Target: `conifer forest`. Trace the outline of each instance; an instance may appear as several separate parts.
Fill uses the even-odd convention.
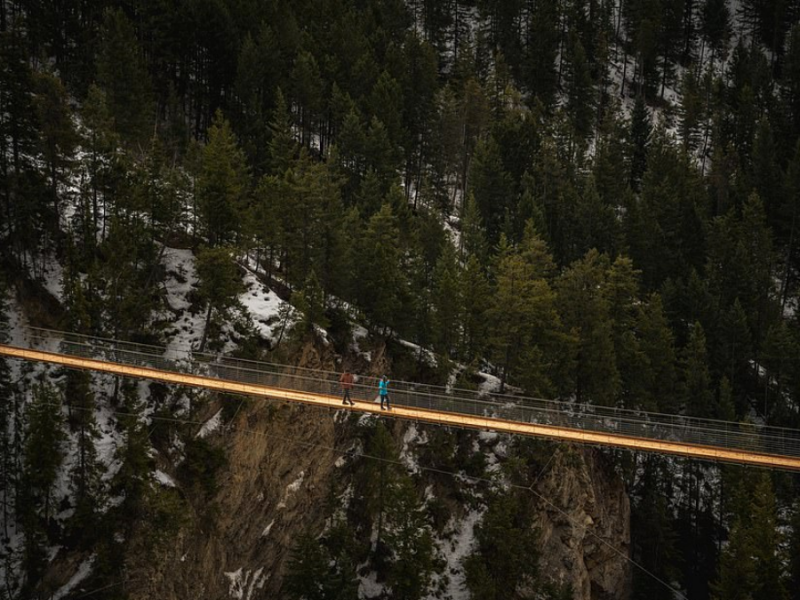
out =
[[[0,343],[25,345],[31,327],[314,369],[447,387],[593,406],[800,429],[800,0],[0,0]],[[0,600],[222,600],[800,600],[800,479],[796,473],[408,422],[383,416],[238,396],[0,358]]]

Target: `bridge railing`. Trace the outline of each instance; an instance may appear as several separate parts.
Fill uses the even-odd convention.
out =
[[[738,450],[788,456],[800,456],[800,434],[796,430],[746,423],[737,423],[582,404],[522,396],[493,394],[482,391],[455,389],[399,381],[390,383],[390,397],[393,405],[448,412],[454,414],[475,415],[518,422],[532,423],[657,440],[677,441]],[[200,353],[185,349],[166,349],[156,346],[98,338],[76,334],[37,329],[31,331],[31,342],[35,345],[52,345],[57,341],[63,354],[173,372],[192,374],[251,384],[335,396],[341,393],[338,381],[339,373]],[[377,381],[374,377],[357,377],[352,394],[354,400],[377,401]]]

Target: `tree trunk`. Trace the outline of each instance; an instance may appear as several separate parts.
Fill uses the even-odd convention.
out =
[[[199,353],[204,351],[207,339],[209,325],[211,320],[212,308],[211,302],[209,304],[205,321],[205,325],[201,342],[199,349]]]
[[[797,198],[793,203],[792,218],[789,243],[786,252],[784,273],[782,290],[781,295],[781,313],[783,315],[788,296],[789,281],[791,270],[791,263],[796,226],[797,206]]]

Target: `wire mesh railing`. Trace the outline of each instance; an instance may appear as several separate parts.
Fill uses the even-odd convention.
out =
[[[686,443],[759,453],[800,457],[800,431],[751,423],[738,423],[583,404],[523,396],[494,394],[485,390],[469,390],[398,381],[390,383],[390,397],[393,405],[525,423],[531,423],[655,440]],[[59,352],[67,355],[172,372],[198,375],[249,384],[296,391],[330,395],[340,395],[339,373],[202,353],[187,348],[163,347],[42,329],[30,329],[29,338],[32,346],[52,348],[57,342]],[[375,401],[377,396],[377,378],[358,375],[351,394],[354,400]]]

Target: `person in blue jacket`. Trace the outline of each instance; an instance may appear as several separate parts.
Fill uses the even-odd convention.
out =
[[[386,408],[385,409],[391,411],[390,403],[388,393],[388,387],[389,381],[386,376],[382,376],[379,382],[379,393],[381,405],[381,410],[384,410],[384,404],[385,402]]]

